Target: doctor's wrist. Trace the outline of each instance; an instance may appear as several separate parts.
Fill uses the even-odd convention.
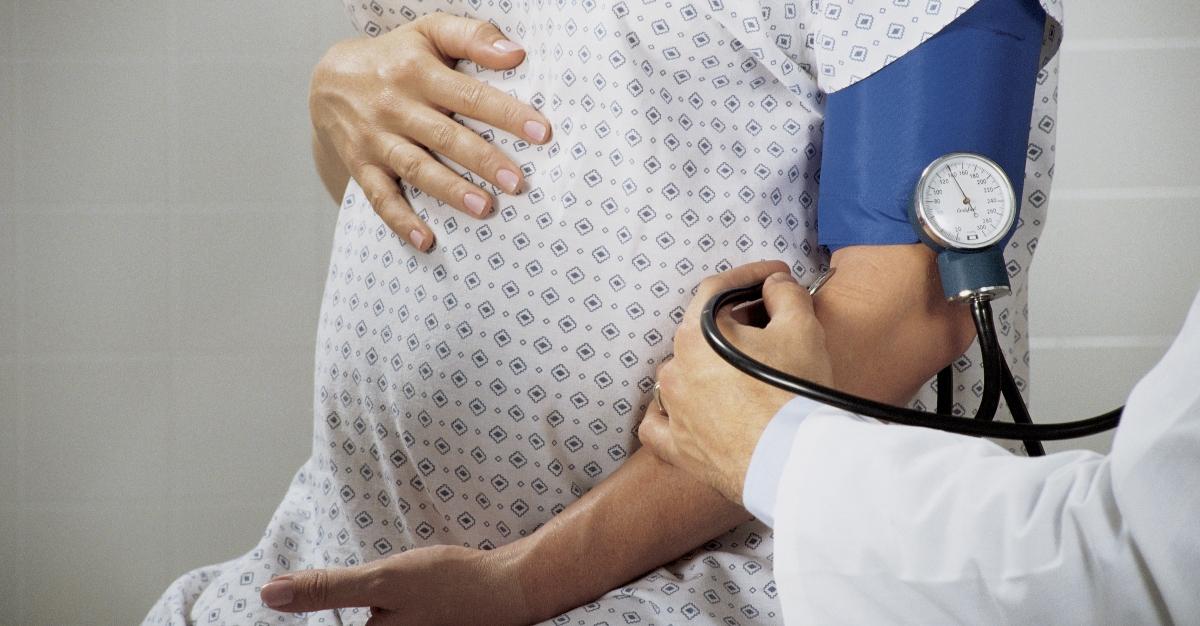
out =
[[[796,397],[780,408],[762,430],[748,460],[745,473],[738,484],[743,505],[749,512],[769,526],[774,526],[774,512],[778,487],[782,472],[790,456],[799,426],[810,414],[823,406],[812,400],[801,397]]]

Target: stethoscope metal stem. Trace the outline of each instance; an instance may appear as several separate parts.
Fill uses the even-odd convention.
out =
[[[836,271],[836,266],[831,266],[814,280],[807,288],[808,293],[810,297],[815,296],[818,291],[826,284]]]

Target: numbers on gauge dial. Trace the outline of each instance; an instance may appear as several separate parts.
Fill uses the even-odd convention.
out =
[[[946,242],[965,248],[979,248],[991,245],[1003,238],[1012,222],[1015,205],[1012,189],[1001,171],[990,163],[970,156],[951,159],[939,165],[927,175],[921,194],[922,211],[927,224]]]

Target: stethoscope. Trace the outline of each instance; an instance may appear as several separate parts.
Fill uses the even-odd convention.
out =
[[[920,176],[909,211],[909,218],[919,239],[935,251],[944,294],[950,302],[969,305],[976,329],[984,374],[984,390],[974,419],[952,416],[953,370],[949,365],[937,375],[937,411],[931,412],[889,405],[829,388],[787,373],[751,358],[727,340],[716,323],[716,312],[726,305],[746,304],[761,299],[762,284],[728,290],[716,295],[706,304],[701,317],[702,332],[712,349],[735,368],[757,379],[787,391],[850,412],[893,423],[932,428],[960,434],[1023,441],[1030,455],[1043,455],[1042,441],[1085,437],[1117,427],[1124,406],[1089,419],[1053,424],[1034,424],[1000,348],[990,301],[1009,294],[1011,289],[1001,246],[1016,225],[1017,202],[1011,181],[1000,166],[982,155],[957,151],[935,159]],[[1002,394],[1016,423],[993,422]],[[832,273],[828,271],[808,288],[813,295]]]

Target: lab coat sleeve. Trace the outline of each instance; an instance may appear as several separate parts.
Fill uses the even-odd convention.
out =
[[[808,415],[822,407],[818,402],[798,396],[782,407],[771,420],[760,435],[748,466],[743,485],[742,501],[746,510],[768,526],[774,527],[773,517],[780,478],[779,470],[784,467],[789,457],[797,428]]]
[[[1200,597],[1194,580],[1200,569],[1200,298],[1179,337],[1162,361],[1134,388],[1110,456],[1077,450],[1038,458],[1015,457],[990,442],[925,429],[863,422],[831,409],[812,412],[799,424],[777,488],[775,511],[775,571],[787,623],[995,623],[1114,624],[1190,622],[1200,619]]]

